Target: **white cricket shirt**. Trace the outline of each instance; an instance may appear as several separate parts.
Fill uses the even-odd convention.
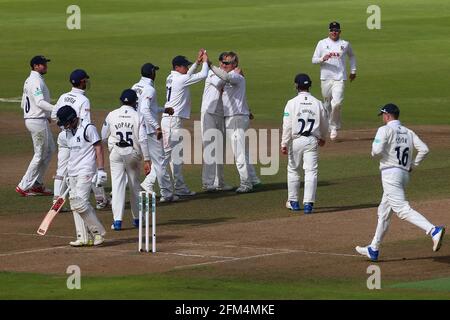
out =
[[[73,89],[69,92],[62,94],[58,100],[52,113],[52,119],[57,119],[56,115],[58,110],[63,106],[67,105],[72,107],[76,112],[78,117],[81,121],[85,121],[87,123],[91,123],[90,107],[90,103],[89,99],[85,95],[85,91],[81,89],[75,88],[71,88]]]
[[[327,37],[327,38],[320,40],[317,45],[312,58],[312,64],[320,64],[320,80],[347,80],[346,61],[347,56],[349,57],[351,73],[356,73],[356,59],[349,42],[341,39],[334,41]],[[327,54],[333,54],[327,61],[323,61],[322,58]]]
[[[23,94],[21,103],[21,107],[24,112],[24,118],[29,119],[50,118],[50,112],[46,111],[39,107],[40,100],[44,100],[50,104],[50,93],[48,88],[45,83],[44,79],[41,74],[35,71],[31,71],[29,77],[25,80],[23,90]]]
[[[328,120],[326,111],[321,102],[310,94],[309,92],[299,92],[296,97],[288,101],[284,109],[283,122],[283,129],[281,145],[283,147],[288,146],[290,141],[303,135],[311,135],[316,137],[316,138],[325,140],[328,130]]]
[[[412,165],[417,167],[429,151],[427,145],[411,130],[401,125],[400,121],[394,119],[384,126],[380,127],[377,132],[374,140],[372,144],[372,156],[377,156],[381,155],[380,166],[380,170],[391,168],[397,168],[409,171]],[[418,152],[413,162],[413,155],[414,147]]]
[[[147,130],[147,134],[155,133],[156,129],[160,128],[160,120],[159,113],[162,113],[165,109],[158,106],[157,99],[156,91],[154,87],[153,80],[149,78],[145,77],[141,77],[140,81],[132,86],[132,89],[135,90],[138,96],[138,111],[144,118]]]
[[[223,116],[224,114],[222,98],[222,93],[225,82],[216,75],[214,73],[212,70],[209,70],[208,75],[205,81],[205,85],[202,98],[201,113],[205,112],[219,115]]]
[[[167,91],[165,108],[171,107],[175,110],[173,116],[189,119],[191,112],[191,98],[189,86],[201,81],[207,77],[209,68],[207,63],[205,61],[200,72],[193,74],[189,72],[185,75],[173,70],[167,78],[166,83],[166,89]],[[189,70],[191,71],[196,65],[195,63]],[[170,116],[164,113],[163,116]]]
[[[108,139],[108,147],[110,152],[122,139],[129,144],[138,152],[144,155],[144,160],[149,160],[147,144],[147,132],[144,118],[131,106],[124,105],[119,108],[110,112],[106,118],[102,128],[102,140]]]
[[[228,73],[228,79],[225,84],[223,90],[222,98],[224,110],[224,116],[245,115],[250,115],[249,109],[246,98],[246,81],[244,77],[240,74],[233,70]]]
[[[101,140],[96,128],[94,125],[79,121],[79,124],[75,132],[66,129],[66,135],[68,142],[68,147],[70,151],[68,167],[68,176],[93,175],[96,171],[96,157],[95,150],[93,145]]]

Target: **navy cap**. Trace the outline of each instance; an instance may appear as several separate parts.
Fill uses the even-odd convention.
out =
[[[81,69],[77,69],[73,71],[70,76],[70,81],[72,85],[78,86],[83,79],[89,79],[89,77],[87,73],[83,70]]]
[[[173,67],[178,66],[187,66],[194,64],[188,60],[187,59],[185,56],[175,56],[172,61],[172,65]]]
[[[122,93],[120,97],[120,99],[124,104],[131,105],[137,102],[138,99],[136,91],[135,91],[131,89],[125,89]]]
[[[399,116],[400,112],[399,108],[394,104],[392,103],[388,103],[380,109],[380,113],[377,115],[379,116],[383,114],[383,113],[392,114],[396,116]]]
[[[308,88],[311,86],[312,82],[309,76],[306,74],[301,73],[301,74],[296,75],[294,82],[301,88]]]
[[[61,127],[61,126],[65,126],[74,120],[77,116],[76,111],[70,106],[66,105],[62,107],[57,111],[57,119],[58,117],[57,125]]]
[[[159,67],[154,65],[151,63],[145,63],[141,68],[141,75],[147,77],[153,74],[154,71],[159,70]]]
[[[34,65],[43,64],[48,64],[46,63],[51,61],[51,60],[46,58],[42,55],[38,55],[33,57],[30,62],[30,66],[33,67]]]
[[[339,30],[341,29],[340,26],[339,22],[335,21],[334,21],[330,23],[329,26],[329,30],[335,29]]]

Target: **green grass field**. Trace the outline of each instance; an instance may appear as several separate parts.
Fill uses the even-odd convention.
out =
[[[260,126],[275,127],[279,125],[286,101],[295,95],[293,80],[296,73],[305,72],[311,75],[313,82],[312,93],[320,99],[319,67],[310,62],[317,41],[327,36],[328,22],[338,20],[342,27],[342,38],[351,41],[358,63],[357,79],[346,87],[343,117],[344,129],[367,128],[375,129],[381,124],[376,114],[380,105],[390,102],[398,104],[402,111],[401,119],[408,125],[448,125],[450,117],[448,81],[450,39],[445,31],[450,27],[450,2],[435,0],[426,1],[416,0],[378,1],[381,11],[382,30],[368,30],[366,25],[368,1],[351,0],[341,1],[254,0],[232,1],[185,0],[131,1],[81,0],[76,3],[81,9],[81,30],[67,30],[66,25],[66,8],[74,2],[65,0],[43,1],[0,0],[0,14],[2,77],[0,81],[0,99],[16,99],[21,96],[23,83],[29,72],[28,62],[33,55],[42,54],[52,59],[46,81],[54,99],[71,88],[67,77],[74,68],[83,68],[91,75],[92,87],[88,93],[93,109],[107,111],[119,106],[118,98],[122,90],[129,87],[140,78],[140,66],[147,61],[160,66],[156,84],[160,104],[164,103],[166,77],[170,70],[172,57],[181,54],[193,59],[199,48],[206,48],[212,60],[216,61],[220,51],[236,50],[247,79],[248,102]],[[0,299],[90,299],[94,298],[157,299],[449,299],[450,278],[408,283],[387,282],[380,291],[368,291],[364,283],[335,279],[328,281],[316,279],[287,282],[261,282],[238,278],[208,279],[203,277],[184,279],[175,273],[130,277],[84,277],[81,292],[66,290],[65,277],[0,271]],[[322,208],[355,208],[376,207],[381,196],[381,187],[377,162],[370,158],[369,149],[366,154],[328,155],[325,148],[321,154],[317,203]],[[164,225],[186,216],[180,209],[189,213],[188,219],[195,221],[213,221],[216,216],[212,208],[226,207],[219,217],[235,221],[248,221],[287,216],[278,206],[286,199],[286,161],[282,159],[277,176],[261,177],[267,190],[239,198],[233,197],[197,200],[165,207],[160,223]],[[445,145],[435,147],[420,169],[415,172],[408,191],[411,201],[449,199],[450,152]],[[14,192],[14,182],[0,186],[1,216],[43,211],[48,208],[48,200],[19,201]],[[22,135],[10,136],[7,122],[2,122],[0,156],[22,156],[30,159],[31,142],[24,127]],[[193,165],[187,171],[186,180],[197,192],[201,187],[201,166]],[[3,118],[22,114],[19,103],[0,101],[0,113]],[[192,86],[193,117],[198,117],[203,84]],[[234,167],[227,166],[226,175],[231,183],[237,183],[238,179]],[[189,221],[180,228],[190,227]],[[99,124],[104,119],[93,119]]]

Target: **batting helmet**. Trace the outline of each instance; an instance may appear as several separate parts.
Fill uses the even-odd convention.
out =
[[[75,119],[77,118],[77,116],[76,111],[70,106],[66,105],[62,107],[57,111],[57,119],[58,117],[57,125],[61,127],[62,126],[64,127]]]

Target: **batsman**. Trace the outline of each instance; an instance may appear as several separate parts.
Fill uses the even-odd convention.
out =
[[[70,242],[70,245],[77,247],[91,245],[101,245],[104,241],[105,229],[98,219],[94,210],[89,200],[93,177],[96,173],[96,186],[103,186],[107,181],[107,175],[104,169],[104,165],[103,148],[100,137],[94,125],[85,121],[81,122],[76,112],[71,106],[65,105],[60,108],[57,113],[58,125],[64,127],[69,150],[70,150],[68,167],[69,187],[70,188],[69,195],[70,205],[73,212],[77,237],[75,241]]]

